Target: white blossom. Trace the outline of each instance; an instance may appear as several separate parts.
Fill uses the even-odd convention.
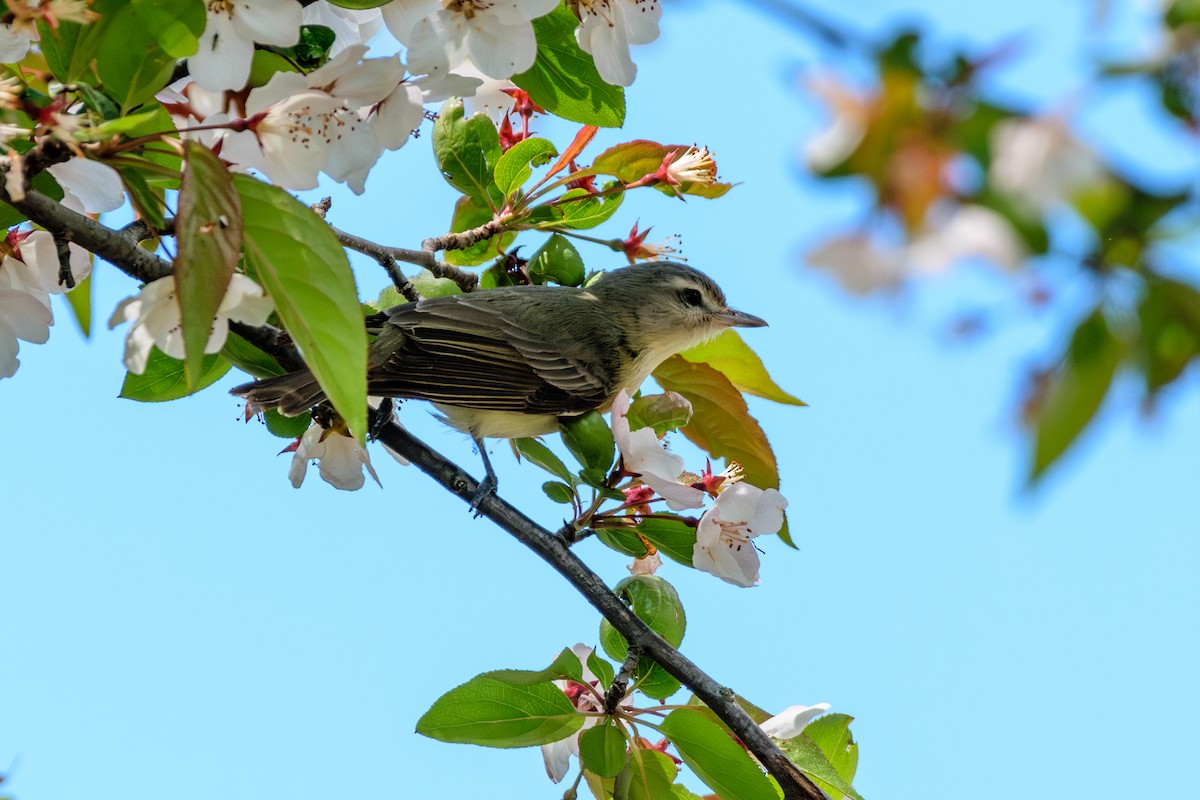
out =
[[[11,232],[8,237],[9,246],[13,249],[12,255],[5,255],[0,265],[0,269],[7,274],[7,287],[28,292],[49,308],[49,295],[63,293],[70,290],[67,284],[59,282],[60,265],[57,248],[52,235],[45,231],[34,231],[26,233]],[[72,276],[77,284],[90,275],[92,267],[90,253],[76,245],[70,245],[70,263]]]
[[[109,321],[109,329],[123,322],[133,322],[126,336],[124,364],[134,375],[144,372],[151,349],[155,345],[166,354],[178,359],[184,358],[184,345],[181,327],[181,315],[174,275],[169,275],[144,285],[138,295],[125,299],[118,305]],[[209,353],[219,352],[227,337],[229,319],[255,326],[264,324],[273,307],[272,301],[254,281],[244,275],[235,273],[218,308],[204,352]]]
[[[793,738],[801,734],[806,726],[813,720],[827,712],[831,706],[827,703],[820,703],[812,706],[794,705],[760,724],[763,731],[773,738],[781,741]]]
[[[697,183],[705,185],[712,185],[716,179],[716,165],[712,156],[706,147],[693,147],[678,155],[674,159],[666,168],[667,175],[677,183]]]
[[[651,43],[658,38],[661,6],[658,0],[579,0],[577,8],[581,23],[576,29],[576,37],[581,49],[592,55],[601,78],[612,85],[629,86],[634,81],[637,71],[630,54],[630,45]]]
[[[188,60],[189,72],[200,86],[213,91],[241,89],[248,80],[255,43],[288,47],[298,42],[302,18],[302,8],[296,0],[206,0],[207,18],[205,29],[199,38],[198,52]]]
[[[317,460],[321,478],[336,488],[343,490],[358,490],[365,484],[364,469],[379,485],[379,479],[371,464],[368,452],[357,440],[346,431],[335,428],[326,429],[314,422],[299,440],[289,472],[289,478],[294,488],[299,488],[304,480],[309,462]]]
[[[19,288],[13,288],[7,265],[9,259],[5,259],[5,265],[0,267],[0,378],[11,377],[19,367],[18,357],[19,340],[37,344],[46,343],[49,335],[49,326],[53,324],[51,311],[44,299]]]
[[[65,162],[52,165],[47,168],[64,190],[63,205],[80,213],[97,214],[115,210],[124,204],[124,189],[119,173],[111,167],[98,161],[84,158],[74,158]]]
[[[679,477],[684,473],[684,462],[681,457],[668,451],[663,447],[653,429],[648,427],[632,431],[626,416],[630,406],[630,396],[623,388],[614,399],[611,409],[611,426],[615,442],[621,453],[625,469],[640,476],[641,480],[666,500],[668,506],[675,511],[702,507],[705,495],[702,490],[680,482]]]
[[[695,568],[717,576],[728,582],[745,587],[754,586],[758,581],[759,555],[751,539],[761,535],[776,533],[783,525],[783,512],[787,505],[786,499],[775,489],[763,489],[741,482],[731,486],[720,494],[712,507],[705,512],[697,527],[697,539],[693,552],[693,564]]]
[[[23,31],[15,30],[8,24],[0,25],[0,63],[8,64],[20,61],[29,51],[31,44],[31,37]]]
[[[409,64],[429,65],[430,72],[451,70],[469,56],[484,73],[494,78],[505,78],[529,69],[534,63],[537,45],[531,21],[554,10],[559,0],[454,0],[443,7],[425,0],[396,0],[383,10],[385,22],[395,37],[408,47]]]
[[[383,22],[380,9],[376,8],[359,10],[344,8],[333,5],[325,0],[320,0],[303,9],[303,17],[302,21],[304,25],[321,25],[329,28],[334,32],[335,38],[329,53],[330,57],[336,56],[346,47],[367,42],[382,28]]]

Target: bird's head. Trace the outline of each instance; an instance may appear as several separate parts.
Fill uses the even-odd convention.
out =
[[[760,327],[768,324],[762,318],[730,308],[720,287],[705,274],[685,264],[664,261],[642,263],[608,273],[590,288],[609,307],[634,324],[633,332],[640,340],[634,346],[645,346],[677,352],[705,341],[729,327]]]

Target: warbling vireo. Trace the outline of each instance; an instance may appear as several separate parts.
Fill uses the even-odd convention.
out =
[[[758,327],[768,324],[761,318],[729,308],[722,290],[707,276],[689,266],[673,262],[647,262],[609,272],[587,287],[517,286],[428,299],[391,308],[368,351],[367,393],[375,396],[429,400],[444,416],[444,421],[475,439],[536,436],[557,430],[561,418],[607,409],[621,388],[634,392],[656,367],[670,355],[703,342],[731,326]],[[231,391],[259,409],[275,408],[286,415],[299,415],[326,398],[310,371],[304,370],[239,386]]]

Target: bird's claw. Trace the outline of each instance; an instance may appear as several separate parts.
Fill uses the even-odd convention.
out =
[[[498,482],[494,475],[488,474],[479,483],[469,503],[469,507],[476,518],[482,516],[479,506],[485,498],[495,495],[498,486]]]

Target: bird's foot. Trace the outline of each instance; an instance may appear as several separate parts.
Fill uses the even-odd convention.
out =
[[[484,499],[490,496],[494,496],[498,488],[498,482],[494,474],[488,473],[478,485],[470,501],[469,507],[476,519],[483,514],[478,508]]]

